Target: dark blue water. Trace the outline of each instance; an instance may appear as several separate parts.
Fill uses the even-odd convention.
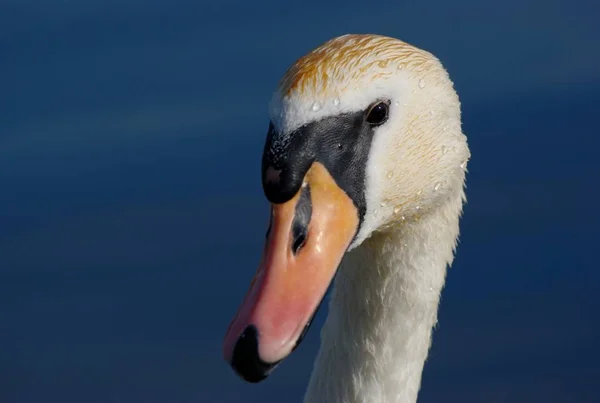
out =
[[[57,402],[259,402],[300,401],[309,376],[326,310],[322,310],[302,346],[263,384],[249,385],[236,378],[221,359],[221,339],[258,263],[266,224],[267,207],[259,182],[259,162],[268,122],[267,104],[278,79],[293,60],[330,37],[349,32],[373,32],[399,37],[436,53],[448,68],[460,94],[473,158],[469,165],[468,196],[458,254],[443,294],[439,325],[424,375],[420,402],[599,402],[600,369],[600,272],[597,258],[600,218],[600,132],[598,120],[600,101],[600,5],[593,1],[506,1],[494,5],[472,0],[446,2],[284,1],[162,2],[20,2],[8,0],[0,3],[0,403]]]

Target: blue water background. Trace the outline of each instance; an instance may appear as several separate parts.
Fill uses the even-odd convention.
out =
[[[468,192],[459,251],[441,300],[440,321],[424,374],[420,402],[600,402],[600,266],[597,259],[600,236],[600,124],[600,4],[596,1],[387,1],[168,1],[4,1],[0,2],[0,403],[79,402],[300,402],[310,373],[326,309],[321,310],[303,345],[264,383],[250,386],[237,379],[221,359],[221,338],[256,268],[262,246],[268,208],[260,186],[260,157],[268,123],[267,104],[280,76],[295,59],[331,37],[346,33],[378,33],[398,37],[435,53],[447,67],[462,99],[464,122],[473,157],[469,165]]]

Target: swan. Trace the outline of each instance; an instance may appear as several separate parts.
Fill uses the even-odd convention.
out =
[[[428,354],[447,269],[453,261],[459,233],[459,220],[465,200],[465,172],[470,153],[461,125],[460,103],[446,70],[434,55],[395,38],[376,35],[345,35],[327,41],[295,62],[286,72],[270,102],[270,122],[262,158],[262,186],[272,207],[262,260],[243,301],[227,330],[223,350],[224,358],[243,379],[259,383],[298,346],[330,284],[335,279],[327,318],[321,333],[321,344],[305,396],[305,402],[386,402],[412,403],[417,400],[424,363]]]

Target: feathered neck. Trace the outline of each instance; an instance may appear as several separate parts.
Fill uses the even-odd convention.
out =
[[[322,343],[305,398],[306,403],[326,402],[363,403],[416,403],[423,368],[431,341],[432,328],[436,324],[439,299],[445,280],[446,268],[452,261],[459,231],[459,222],[464,194],[461,189],[446,204],[389,231],[376,233],[345,257],[336,280],[329,308],[329,313],[322,332]]]

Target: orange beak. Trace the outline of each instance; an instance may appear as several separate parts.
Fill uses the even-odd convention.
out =
[[[351,199],[336,183],[323,165],[315,161],[305,176],[303,186],[293,198],[285,203],[272,205],[271,226],[258,270],[238,311],[227,331],[224,344],[224,356],[240,376],[251,382],[257,382],[267,377],[276,364],[288,356],[298,344],[334,277],[337,269],[358,228],[359,220],[358,211]]]

